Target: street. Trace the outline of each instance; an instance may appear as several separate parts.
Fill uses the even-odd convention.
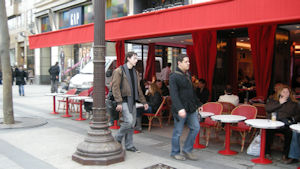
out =
[[[217,153],[223,146],[223,136],[219,141],[215,141],[212,135],[208,148],[195,151],[199,158],[199,161],[177,161],[169,157],[171,145],[172,126],[168,126],[164,125],[164,128],[155,127],[149,132],[144,128],[143,133],[134,135],[134,141],[136,146],[142,153],[138,153],[126,152],[125,161],[107,166],[84,166],[76,162],[71,159],[72,155],[76,150],[77,145],[84,140],[88,126],[88,120],[84,121],[74,121],[78,114],[70,118],[59,117],[63,114],[61,109],[59,115],[49,114],[52,110],[52,96],[45,96],[45,94],[50,92],[50,85],[25,85],[25,97],[18,95],[18,86],[13,86],[13,105],[15,118],[32,117],[46,120],[47,124],[38,127],[13,129],[0,129],[0,169],[91,169],[95,168],[118,169],[143,169],[154,165],[160,163],[179,169],[194,169],[198,168],[205,169],[271,169],[289,169],[296,168],[296,164],[292,165],[285,165],[280,160],[280,154],[274,157],[273,164],[267,165],[259,165],[255,164],[250,161],[253,157],[246,154],[247,145],[244,152],[234,156],[224,156]],[[2,84],[0,87],[1,94],[0,99],[0,118],[3,118],[2,106],[3,102],[3,88]],[[232,143],[231,148],[237,151],[240,149],[240,145]],[[112,131],[113,135],[117,131]],[[186,139],[183,136],[182,140]]]

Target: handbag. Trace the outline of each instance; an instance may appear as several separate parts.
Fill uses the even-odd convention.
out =
[[[283,118],[278,120],[282,122],[285,124],[285,126],[289,126],[293,124],[296,124],[296,120],[292,117],[288,117],[290,118]]]
[[[256,135],[254,139],[253,139],[251,143],[247,149],[247,154],[249,155],[256,156],[260,156],[260,151],[261,137],[259,133],[258,135]]]

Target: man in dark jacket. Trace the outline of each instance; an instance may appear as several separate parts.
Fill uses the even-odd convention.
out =
[[[20,67],[15,69],[16,85],[20,86],[19,87],[19,95],[21,96],[25,96],[24,85],[25,85],[27,80],[28,80],[28,76],[26,72],[23,70],[23,66],[18,66]],[[26,82],[25,80],[26,77]]]
[[[192,83],[190,74],[188,72],[190,66],[189,59],[187,55],[180,54],[177,58],[177,62],[178,66],[175,72],[171,74],[170,79],[170,93],[172,101],[172,111],[174,119],[174,126],[172,140],[172,148],[171,157],[177,160],[186,160],[186,158],[193,160],[199,159],[192,153],[194,140],[197,134],[200,129],[198,118],[197,111],[202,111],[202,107],[200,107],[202,104],[198,99],[194,91]],[[185,124],[186,122],[190,130],[188,135],[185,141],[182,151],[183,155],[180,154],[180,137]]]
[[[51,80],[51,93],[58,92],[58,85],[59,75],[60,69],[58,63],[57,61],[56,63],[53,67],[52,65],[48,71],[49,72],[51,77],[50,76]]]

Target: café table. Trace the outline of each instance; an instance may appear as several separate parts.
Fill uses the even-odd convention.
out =
[[[233,123],[237,123],[246,119],[246,117],[238,115],[213,115],[215,116],[211,116],[211,119],[215,121],[219,121],[220,122],[225,123],[225,133],[226,131],[225,140],[225,149],[223,150],[221,150],[217,153],[224,155],[233,155],[237,154],[237,152],[232,150],[230,150],[230,124]]]
[[[53,96],[53,112],[50,113],[53,114],[58,114],[60,113],[56,112],[56,96],[61,95],[63,94],[61,93],[47,93],[44,95],[49,96]]]
[[[75,97],[78,95],[74,95],[64,94],[62,95],[58,95],[58,97],[61,97],[66,98],[66,114],[61,116],[62,117],[67,117],[65,118],[70,117],[71,117],[73,116],[69,114],[69,98],[71,97]]]
[[[92,98],[88,96],[76,96],[71,98],[74,100],[78,100],[79,102],[79,118],[78,118],[74,120],[81,121],[86,120],[86,119],[82,117],[82,107],[84,100]]]
[[[206,146],[199,143],[200,141],[199,136],[200,138],[200,129],[196,137],[194,145],[193,144],[194,149],[201,149],[206,148]],[[214,113],[210,112],[199,112],[200,116],[205,119],[206,118],[214,115]]]
[[[265,158],[265,152],[266,134],[266,129],[276,129],[281,127],[284,126],[284,123],[279,121],[273,121],[269,119],[250,119],[245,121],[246,124],[252,127],[261,129],[261,141],[260,152],[260,156],[261,157],[250,160],[254,163],[261,164],[268,164],[272,163],[272,161],[268,159]]]
[[[300,133],[300,124],[293,124],[289,126],[292,130],[298,133]],[[300,169],[300,167],[296,168],[299,169]]]

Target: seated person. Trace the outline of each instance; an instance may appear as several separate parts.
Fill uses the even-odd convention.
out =
[[[198,87],[196,89],[196,94],[199,99],[201,103],[205,104],[208,101],[209,97],[209,91],[206,87],[206,81],[203,79],[199,79]]]
[[[286,85],[282,85],[273,98],[269,99],[265,107],[267,113],[267,117],[271,118],[270,117],[270,115],[273,111],[277,113],[277,120],[281,121],[285,123],[285,126],[281,128],[277,129],[271,129],[266,131],[266,150],[265,150],[267,159],[268,158],[270,158],[271,148],[271,146],[273,142],[274,134],[277,133],[282,133],[284,136],[284,147],[283,156],[282,158],[285,162],[288,158],[292,136],[292,132],[289,126],[291,124],[290,121],[297,121],[299,118],[299,109],[298,104],[296,100],[291,93],[291,91],[290,87]]]
[[[169,96],[169,90],[167,86],[166,87],[165,83],[160,80],[156,80],[156,84],[161,91],[163,97],[164,96]]]
[[[162,102],[162,98],[161,91],[156,84],[157,83],[152,83],[149,85],[149,89],[147,93],[148,97],[147,104],[148,102],[149,107],[147,111],[144,113],[156,113],[157,110]]]
[[[239,102],[239,97],[233,94],[232,93],[232,87],[230,85],[226,85],[225,91],[224,92],[225,94],[219,97],[218,101],[221,102],[227,102],[231,103],[235,106],[237,106]]]

